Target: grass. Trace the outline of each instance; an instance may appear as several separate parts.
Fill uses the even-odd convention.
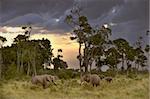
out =
[[[89,84],[85,83],[81,86],[79,85],[80,81],[79,79],[61,80],[57,81],[57,86],[54,86],[52,83],[49,88],[45,89],[42,88],[42,86],[38,86],[34,85],[31,84],[30,80],[19,81],[13,80],[4,81],[3,83],[0,83],[0,99],[149,99],[149,75],[138,75],[137,77],[133,78],[127,78],[129,77],[118,75],[120,76],[118,76],[114,78],[112,83],[109,83],[102,80],[101,83],[102,84],[98,87],[93,87]]]

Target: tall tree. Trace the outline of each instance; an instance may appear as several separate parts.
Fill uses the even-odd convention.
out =
[[[109,67],[112,68],[113,70],[117,70],[117,64],[120,63],[120,60],[119,60],[121,57],[120,53],[118,51],[115,47],[113,47],[109,48],[105,53],[106,57],[106,61],[105,59],[107,65],[111,66]]]
[[[7,41],[6,38],[5,38],[1,36],[0,37],[0,80],[2,77],[2,75],[3,63],[2,51],[3,49],[2,48],[5,41]]]
[[[85,67],[84,65],[85,68],[85,71],[87,71],[87,46],[88,46],[86,42],[87,42],[87,38],[91,33],[92,29],[89,23],[88,24],[88,20],[87,17],[86,17],[82,15],[81,14],[81,9],[79,7],[75,7],[71,10],[71,14],[66,17],[66,22],[74,29],[72,34],[75,36],[71,37],[71,40],[75,40],[76,39],[79,44],[79,54],[77,58],[79,59],[79,63],[80,69],[81,72],[81,68],[84,63]],[[82,48],[82,45],[84,45],[84,54],[83,56],[81,52]],[[84,61],[82,61],[83,59],[84,57]]]
[[[61,59],[61,58],[64,56],[59,54],[61,53],[57,53],[57,57],[53,58],[53,60],[52,64],[54,65],[54,70],[58,70],[60,67],[60,69],[64,69],[68,68],[68,66],[67,62],[66,62]],[[58,49],[58,52],[62,52],[62,49]]]
[[[66,21],[73,29],[72,35],[71,40],[77,40],[77,41],[79,44],[79,55],[77,57],[79,61],[80,70],[80,72],[82,67],[85,67],[85,72],[89,71],[88,70],[89,60],[90,62],[91,56],[89,55],[92,55],[90,50],[91,50],[91,46],[94,45],[97,47],[97,46],[101,48],[101,44],[103,44],[109,36],[108,36],[110,33],[111,32],[110,29],[109,29],[104,26],[101,27],[97,29],[93,28],[88,21],[88,18],[86,16],[82,15],[81,14],[81,8],[77,7],[75,7],[71,10],[71,14],[66,17]],[[82,53],[82,48],[83,50],[83,56]],[[83,48],[81,47],[84,46]]]
[[[125,65],[124,67],[125,63],[125,59],[127,58],[125,58],[127,50],[129,50],[127,48],[129,47],[129,43],[124,39],[120,38],[113,41],[113,42],[119,52],[121,56],[122,62],[122,68],[121,66],[122,71],[126,70],[124,69]]]

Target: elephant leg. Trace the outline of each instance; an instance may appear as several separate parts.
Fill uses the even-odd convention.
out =
[[[48,80],[47,82],[44,82],[43,87],[44,89],[48,88],[49,84]]]
[[[93,86],[94,88],[94,83]]]
[[[44,83],[43,85],[43,89],[46,89],[46,85]]]

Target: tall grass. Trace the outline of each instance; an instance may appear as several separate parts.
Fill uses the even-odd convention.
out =
[[[148,75],[138,75],[138,76],[134,78],[130,78],[122,75],[118,75],[120,76],[116,76],[113,80],[112,83],[109,83],[103,80],[101,81],[100,86],[96,87],[92,87],[90,84],[86,83],[84,83],[81,87],[80,84],[80,80],[78,79],[73,79],[63,80],[63,79],[56,82],[57,86],[56,86],[52,84],[47,89],[43,89],[42,86],[40,86],[32,85],[29,79],[27,80],[21,80],[17,81],[15,80],[11,80],[5,81],[0,83],[0,99],[149,99],[149,95],[148,97],[149,91],[149,82]]]

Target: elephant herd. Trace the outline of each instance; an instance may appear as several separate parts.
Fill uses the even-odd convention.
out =
[[[52,84],[56,85],[55,81],[56,83],[56,80],[60,79],[56,76],[48,75],[49,74],[45,74],[43,75],[37,75],[32,77],[31,80],[32,84],[38,85],[36,84],[38,84],[42,85],[44,89],[49,87],[50,83],[54,83]],[[104,79],[108,82],[110,83],[112,81],[112,77],[100,77],[96,74],[86,74],[82,75],[81,73],[80,82],[81,82],[80,85],[81,85],[85,82],[90,83],[92,85],[94,86],[92,87],[96,86],[96,87],[100,85],[100,80]]]

